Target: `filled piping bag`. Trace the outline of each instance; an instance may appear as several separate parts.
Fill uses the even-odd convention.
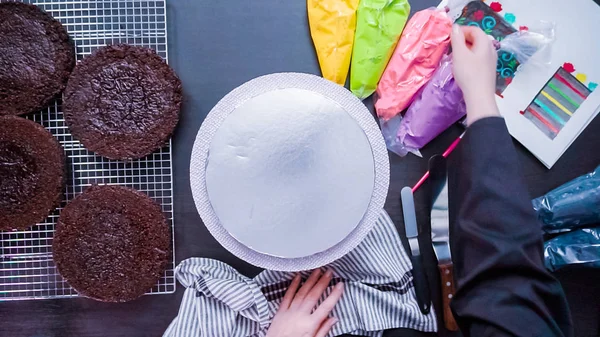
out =
[[[380,119],[389,120],[406,109],[419,89],[430,80],[442,57],[447,51],[449,45],[452,28],[452,21],[445,9],[430,8],[415,13],[408,23],[396,48],[385,70],[377,87],[377,99],[374,106]],[[470,0],[451,1],[450,6],[464,7]]]
[[[454,80],[452,56],[444,56],[439,67],[435,72],[430,82],[427,83],[417,95],[413,103],[403,118],[399,115],[394,117],[394,121],[380,120],[387,146],[393,152],[401,156],[405,156],[410,153],[420,156],[419,150],[460,119],[466,114],[466,107],[461,89]],[[506,37],[503,41],[498,43],[499,50],[509,52],[522,64],[529,61],[536,54],[536,63],[546,63],[546,57],[537,57],[537,53],[543,51],[553,42],[554,29],[542,32],[530,31],[517,32]],[[398,127],[394,130],[394,125]]]
[[[408,0],[361,0],[357,12],[357,21],[351,66],[351,90],[359,99],[365,99],[376,91],[377,85],[392,54],[408,18],[410,11],[410,5]]]
[[[600,268],[600,227],[595,228],[581,229],[576,231],[561,235],[550,240],[544,244],[544,258],[546,268],[552,271],[555,271],[568,265],[576,265],[581,267],[594,268]]]
[[[593,224],[600,224],[600,165],[595,170],[595,171],[577,178],[567,183],[532,201],[533,207],[539,219],[543,224],[542,228],[547,233],[557,233],[574,229]]]
[[[356,11],[360,0],[307,0],[307,4],[308,16],[311,34],[317,54],[322,74],[324,78],[343,86],[346,81],[349,69],[353,46],[356,26]]]
[[[431,81],[424,87],[415,101],[408,110],[403,119],[399,114],[393,118],[399,120],[399,125],[394,134],[396,139],[391,150],[401,156],[405,156],[410,152],[420,156],[419,150],[466,114],[466,107],[462,92],[453,76],[452,55],[444,55],[440,66]],[[389,124],[382,121],[382,127]]]

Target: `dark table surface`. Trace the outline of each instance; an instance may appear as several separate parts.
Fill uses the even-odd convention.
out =
[[[305,0],[210,1],[198,0],[174,0],[167,3],[170,61],[184,83],[185,103],[180,124],[174,138],[174,184],[176,233],[175,234],[177,263],[189,257],[207,257],[225,261],[250,277],[261,271],[241,261],[229,253],[216,242],[204,227],[194,205],[189,185],[189,159],[196,134],[204,118],[217,101],[235,87],[257,76],[277,72],[302,72],[320,74],[307,25]],[[180,285],[175,294],[147,296],[132,302],[123,304],[107,304],[85,299],[74,299],[10,302],[0,303],[0,336],[57,337],[128,336],[160,336],[177,313],[183,291]],[[515,142],[531,195],[538,196],[569,180],[594,169],[600,162],[600,118],[596,118],[555,166],[552,170],[548,170],[525,149]],[[577,336],[591,337],[600,335],[600,270],[584,270],[568,269],[556,274],[562,282],[572,309]],[[415,183],[427,169],[427,158],[444,150],[461,132],[458,126],[446,132],[423,150],[425,160],[412,156],[401,158],[390,153],[391,167],[390,193],[385,207],[396,224],[400,233],[404,234],[399,198],[401,187]],[[438,278],[433,253],[424,237],[421,244],[429,264],[427,270],[439,309]],[[427,223],[428,218],[425,193],[417,193],[416,198],[419,224]],[[438,0],[413,0],[413,12],[438,4]],[[386,336],[423,336],[427,334],[406,330],[387,331]],[[443,329],[439,335],[447,335]]]

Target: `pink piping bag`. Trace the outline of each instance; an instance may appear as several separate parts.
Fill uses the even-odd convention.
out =
[[[452,20],[446,12],[455,9],[460,9],[473,0],[450,0],[448,7],[444,9],[429,8],[416,13],[409,21],[377,87],[377,98],[375,106],[379,118],[389,120],[407,108],[420,88],[430,80],[442,57],[448,50],[452,28]]]

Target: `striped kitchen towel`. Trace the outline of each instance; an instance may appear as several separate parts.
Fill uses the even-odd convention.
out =
[[[327,266],[335,275],[327,291],[327,296],[336,283],[342,281],[346,284],[344,295],[331,314],[340,320],[333,328],[329,336],[348,334],[367,336],[382,336],[384,329],[407,328],[428,332],[437,331],[437,322],[433,310],[427,315],[422,314],[417,305],[413,283],[412,268],[409,258],[405,252],[395,227],[388,215],[383,211],[373,230],[359,246],[342,258]],[[176,270],[177,279],[186,289],[178,315],[165,332],[164,337],[250,337],[265,336],[270,323],[295,273],[272,271],[264,271],[253,279],[247,278],[228,265],[219,261],[201,258],[190,258],[180,263]],[[301,273],[304,279],[309,275],[309,271]]]

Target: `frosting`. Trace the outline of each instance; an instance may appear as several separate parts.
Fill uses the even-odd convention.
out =
[[[430,82],[426,85],[410,107],[401,122],[397,137],[399,142],[403,145],[406,152],[413,152],[423,147],[461,118],[466,115],[466,107],[462,91],[454,79],[452,65],[452,55],[444,56],[440,66],[433,76]]]
[[[363,99],[368,97],[376,91],[377,85],[394,50],[406,23],[410,12],[410,3],[406,0],[361,0],[357,14],[357,22],[351,67],[351,90],[358,98]]]
[[[307,0],[308,15],[311,34],[314,43],[323,77],[342,86],[345,84],[349,70],[356,25],[356,11],[358,6],[359,0]]]
[[[415,95],[430,79],[447,49],[450,42],[450,36],[452,29],[452,21],[445,12],[435,9],[428,9],[416,13],[411,19],[407,25],[377,88],[377,100],[375,106],[379,117],[385,120],[392,118],[408,107]]]

